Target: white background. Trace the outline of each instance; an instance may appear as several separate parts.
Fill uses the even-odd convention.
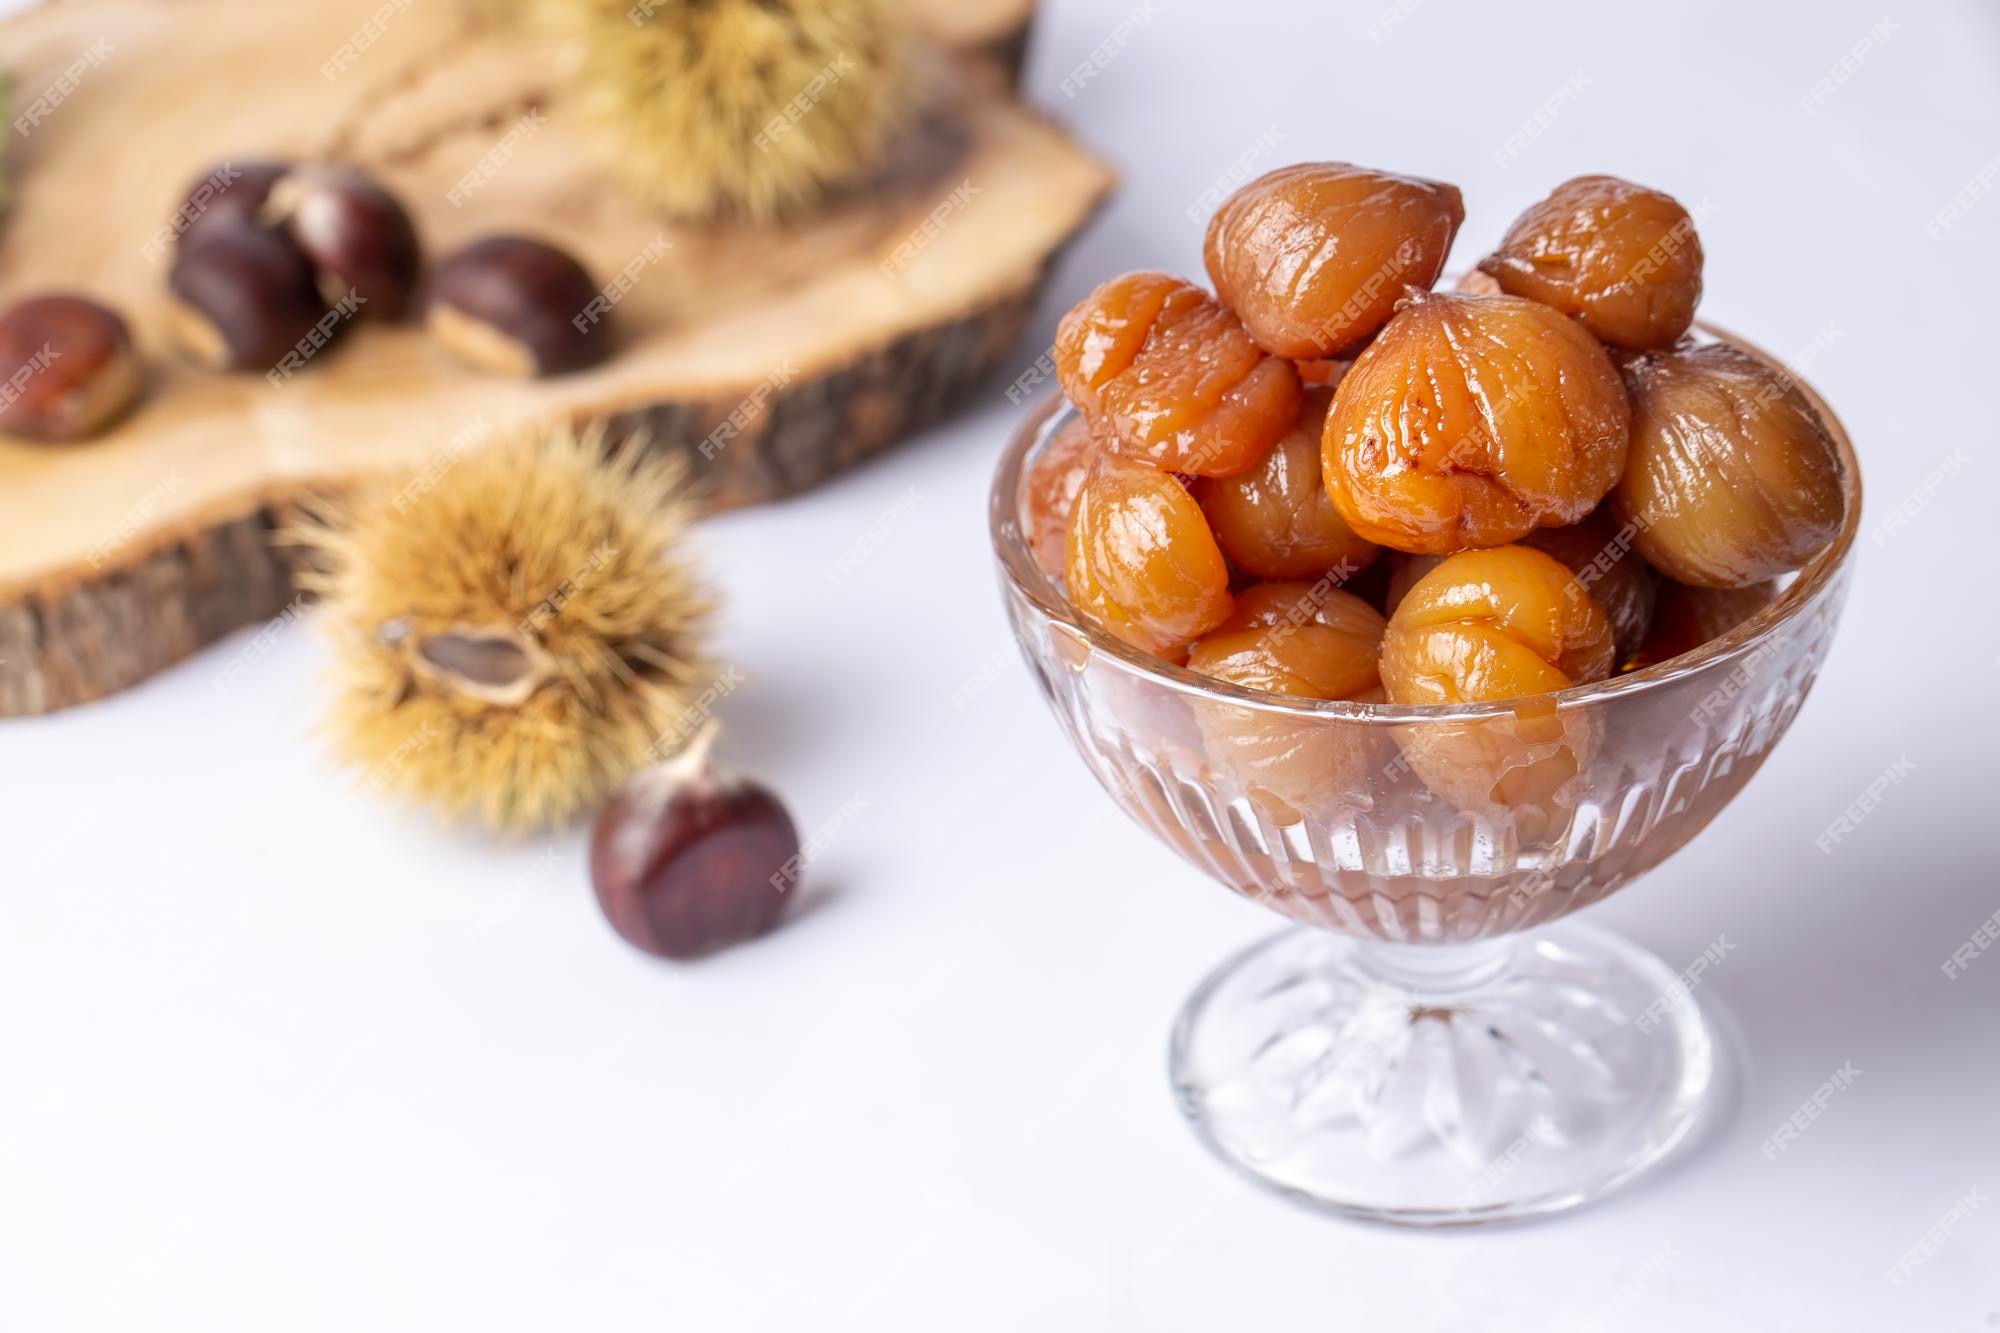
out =
[[[992,459],[1017,413],[995,387],[957,422],[795,504],[712,522],[701,537],[729,610],[720,650],[751,682],[727,703],[726,755],[779,787],[808,832],[863,801],[830,841],[795,920],[763,942],[684,969],[642,958],[610,935],[587,892],[580,834],[500,848],[363,800],[312,738],[322,648],[296,627],[226,696],[210,686],[250,632],[104,704],[0,727],[0,1326],[9,1329],[1206,1329],[1989,1329],[2000,1320],[2000,955],[1949,981],[1940,966],[1995,911],[2000,639],[1995,607],[1995,198],[1934,238],[1925,229],[2000,151],[2000,17],[1976,3],[1568,5],[1544,9],[1449,0],[1359,6],[1164,0],[1073,98],[1059,85],[1132,9],[1132,0],[1051,0],[1032,47],[1030,93],[1126,173],[1122,194],[1068,256],[1018,362],[1031,362],[1063,308],[1111,272],[1152,265],[1198,275],[1201,228],[1184,210],[1273,128],[1284,138],[1249,164],[1336,157],[1457,182],[1469,205],[1455,263],[1474,262],[1522,206],[1573,173],[1613,170],[1706,205],[1707,315],[1809,365],[1864,457],[1870,531],[1907,500],[1916,516],[1882,543],[1867,535],[1841,641],[1791,736],[1735,806],[1662,871],[1592,913],[1681,967],[1722,936],[1736,947],[1702,987],[1747,1050],[1740,1104],[1698,1153],[1606,1204],[1544,1224],[1471,1234],[1404,1234],[1315,1217],[1239,1182],[1198,1148],[1168,1099],[1162,1057],[1175,1006],[1213,962],[1276,925],[1111,816],[1016,661],[995,594],[983,509]],[[1862,1073],[1776,1161],[1758,1147],[1844,1061]],[[1830,855],[1814,839],[1899,758],[1914,767]],[[1889,1269],[1972,1189],[1985,1202],[1898,1288]],[[821,567],[899,508],[881,545],[835,586]],[[1800,101],[1887,17],[1851,74],[1809,112]],[[1495,155],[1554,98],[1553,116],[1504,167]]]

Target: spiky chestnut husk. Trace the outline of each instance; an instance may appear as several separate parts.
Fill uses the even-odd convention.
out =
[[[639,200],[673,217],[694,220],[729,214],[762,221],[809,206],[829,188],[858,179],[877,164],[906,109],[909,95],[904,19],[892,0],[643,0],[565,0],[540,6],[541,17],[575,41],[581,53],[577,81],[584,105],[598,124],[608,164]]]
[[[600,805],[620,783],[680,743],[694,699],[712,675],[702,648],[711,608],[682,549],[690,511],[680,462],[648,455],[632,442],[608,449],[600,432],[543,427],[496,440],[411,477],[388,477],[323,505],[290,534],[309,554],[302,583],[324,599],[323,624],[333,646],[333,699],[326,725],[337,756],[361,771],[365,785],[507,833],[558,825]]]

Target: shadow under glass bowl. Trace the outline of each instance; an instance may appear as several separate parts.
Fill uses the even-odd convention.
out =
[[[1819,671],[1842,608],[1861,507],[1859,470],[1847,432],[1811,387],[1800,384],[1837,445],[1846,507],[1839,535],[1756,615],[1694,651],[1650,668],[1541,697],[1457,708],[1311,701],[1245,690],[1153,658],[1089,624],[1033,560],[1023,514],[1028,463],[1073,412],[1058,395],[1034,409],[998,463],[989,516],[1006,609],[1023,652],[1063,730],[1110,796],[1139,823],[1217,881],[1301,924],[1222,965],[1187,1000],[1172,1033],[1171,1074],[1179,1102],[1204,1142],[1243,1174],[1300,1200],[1349,1215],[1417,1225],[1503,1220],[1551,1212],[1592,1200],[1668,1155],[1699,1121],[1715,1076],[1716,1046],[1684,979],[1654,957],[1606,932],[1564,919],[1651,869],[1695,835],[1741,790],[1789,726]],[[1756,346],[1704,325],[1702,332],[1779,366]]]

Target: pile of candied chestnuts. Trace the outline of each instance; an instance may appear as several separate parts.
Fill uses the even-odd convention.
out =
[[[1785,372],[1738,348],[1688,336],[1702,287],[1702,249],[1689,213],[1668,195],[1609,176],[1572,179],[1519,216],[1494,252],[1453,290],[1435,290],[1464,210],[1456,187],[1339,163],[1282,167],[1244,186],[1213,215],[1203,253],[1215,294],[1163,272],[1133,272],[1103,283],[1062,320],[1053,353],[1060,382],[1077,413],[1034,458],[1024,494],[1033,558],[1089,621],[1136,648],[1226,683],[1309,699],[1444,705],[1536,697],[1667,660],[1745,620],[1838,533],[1845,503],[1837,451],[1817,411]]]

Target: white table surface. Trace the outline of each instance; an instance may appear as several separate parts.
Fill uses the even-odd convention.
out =
[[[1994,606],[1997,198],[1931,237],[1926,226],[2000,154],[2000,14],[1979,3],[1615,6],[1161,1],[1073,98],[1061,86],[1136,0],[1051,0],[1032,47],[1029,92],[1126,172],[1123,193],[1067,257],[1018,360],[1032,362],[1061,309],[1111,272],[1150,265],[1198,274],[1201,228],[1183,211],[1235,163],[1337,157],[1456,181],[1470,207],[1456,260],[1476,260],[1520,207],[1573,173],[1613,170],[1706,204],[1707,315],[1810,364],[1865,458],[1871,530],[1942,466],[1958,470],[1888,541],[1865,537],[1842,640],[1790,737],[1735,806],[1654,877],[1591,913],[1680,965],[1724,935],[1736,947],[1702,986],[1748,1049],[1738,1106],[1697,1154],[1610,1202],[1546,1224],[1467,1234],[1397,1233],[1315,1217],[1232,1178],[1184,1130],[1162,1077],[1169,1019],[1210,964],[1279,923],[1209,884],[1101,803],[1016,659],[995,592],[982,507],[995,450],[1018,413],[994,387],[957,421],[802,501],[712,522],[701,537],[729,608],[720,650],[750,681],[727,705],[726,757],[770,779],[812,831],[860,801],[811,872],[805,911],[770,939],[686,969],[647,960],[610,935],[584,883],[581,834],[499,848],[367,801],[312,737],[324,650],[293,627],[226,698],[210,686],[249,631],[119,698],[0,731],[0,1326],[10,1330],[696,1329],[1992,1329],[2000,1320],[2000,955],[1947,979],[1941,965],[1995,911],[2000,639]],[[1775,1161],[1759,1145],[1843,1062],[1862,1072]],[[1897,760],[1908,773],[1829,855],[1814,839]],[[1982,1202],[1900,1286],[1889,1271],[1970,1190]],[[886,540],[835,587],[819,571],[887,511]],[[1869,48],[1809,112],[1800,102],[1864,39]],[[1546,126],[1510,157],[1505,145],[1553,101]]]

